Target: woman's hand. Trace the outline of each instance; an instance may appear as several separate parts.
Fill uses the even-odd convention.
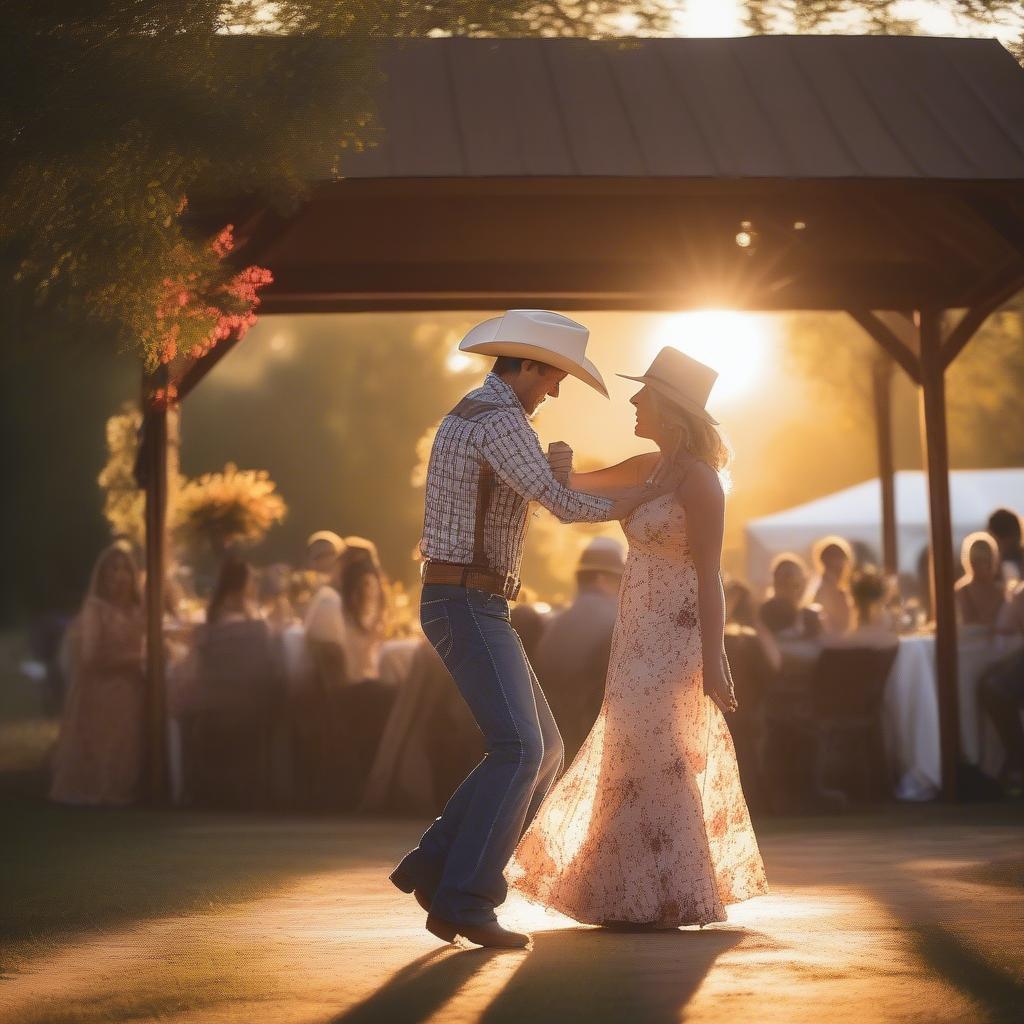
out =
[[[718,659],[712,660],[709,665],[705,665],[703,673],[703,681],[704,691],[718,706],[725,713],[730,713],[736,711],[738,704],[735,694],[731,672],[726,655],[723,649]]]

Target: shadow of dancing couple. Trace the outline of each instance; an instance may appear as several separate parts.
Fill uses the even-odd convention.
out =
[[[460,1018],[490,1024],[520,1024],[524,1021],[585,1020],[589,1024],[628,1020],[637,1024],[675,1024],[717,959],[740,941],[743,934],[733,930],[668,931],[628,934],[593,928],[568,928],[535,933],[532,952],[452,947],[435,950],[409,963],[367,999],[332,1019],[331,1024],[375,1024],[380,1021],[403,1024],[425,1021],[463,993],[469,1005],[454,1008]]]

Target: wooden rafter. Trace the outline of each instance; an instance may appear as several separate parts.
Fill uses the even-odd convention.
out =
[[[917,385],[921,382],[920,364],[916,356],[889,326],[882,321],[875,313],[867,310],[849,309],[848,313],[904,370]]]
[[[228,338],[217,344],[212,350],[202,357],[191,362],[181,375],[176,385],[178,402],[182,401],[217,364],[229,352],[237,345],[240,339],[235,333]]]
[[[987,295],[969,308],[964,315],[948,334],[942,345],[942,359],[944,367],[948,367],[956,358],[986,320],[992,314],[1024,288],[1024,266],[1018,264],[1011,269],[1001,274],[992,281]]]

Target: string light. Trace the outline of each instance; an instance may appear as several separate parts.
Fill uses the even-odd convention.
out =
[[[753,252],[758,237],[751,221],[741,221],[740,228],[735,237],[736,245],[747,252],[748,254]]]

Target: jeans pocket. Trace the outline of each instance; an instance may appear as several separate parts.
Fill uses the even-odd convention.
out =
[[[446,611],[431,609],[429,619],[421,620],[421,626],[425,636],[441,659],[446,662],[452,650],[453,640],[450,620]]]

